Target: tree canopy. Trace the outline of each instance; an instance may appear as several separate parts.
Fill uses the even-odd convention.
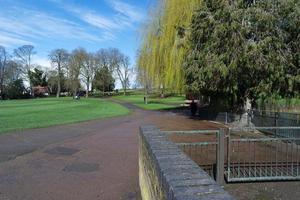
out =
[[[188,43],[187,59],[185,65],[186,86],[188,91],[199,93],[212,97],[220,96],[229,98],[232,105],[243,105],[247,98],[254,101],[258,98],[265,98],[270,96],[279,95],[283,97],[291,97],[299,94],[299,51],[299,13],[300,1],[294,0],[233,1],[219,0],[204,0],[202,5],[194,14],[191,25],[191,33]]]
[[[35,86],[47,86],[46,74],[41,70],[37,68],[33,68],[35,69],[29,71],[28,73],[30,84],[30,85]]]
[[[110,70],[109,70],[108,66],[103,66],[103,67],[97,70],[94,77],[93,84],[93,89],[97,89],[103,92],[110,92],[114,90],[115,86],[115,80],[113,76],[113,72]]]
[[[170,88],[173,90],[182,90],[184,85],[184,80],[182,64],[183,64],[187,48],[186,41],[188,34],[188,29],[194,10],[198,8],[201,2],[200,0],[178,0],[174,1],[166,0],[158,2],[153,12],[150,12],[149,17],[150,18],[148,22],[145,26],[145,32],[143,32],[143,38],[138,57],[138,67],[140,72],[139,76],[146,76],[143,78],[139,77],[139,80],[150,80],[153,86],[160,89]],[[146,81],[142,84],[146,85]]]

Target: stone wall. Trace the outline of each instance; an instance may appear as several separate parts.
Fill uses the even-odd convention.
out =
[[[154,126],[144,126],[140,128],[139,141],[139,177],[141,193],[143,200],[233,200],[233,198],[226,192],[204,171],[193,161],[188,157],[172,142],[168,140],[167,136]]]

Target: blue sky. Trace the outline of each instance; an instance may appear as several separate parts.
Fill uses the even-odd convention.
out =
[[[135,65],[136,52],[139,44],[140,36],[140,25],[144,22],[151,0],[53,0],[0,0],[0,45],[5,46],[11,54],[13,49],[26,44],[33,44],[37,53],[32,62],[48,67],[49,63],[47,57],[50,51],[57,48],[64,48],[70,51],[75,48],[79,47],[83,47],[89,51],[94,52],[101,48],[114,47],[118,48],[125,54],[131,57],[131,65]]]

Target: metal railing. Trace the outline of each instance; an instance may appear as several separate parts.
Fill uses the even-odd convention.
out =
[[[164,133],[168,134],[170,139],[178,145],[182,150],[185,153],[193,160],[204,170],[220,184],[222,184],[224,180],[224,155],[223,153],[225,148],[224,141],[225,133],[225,129],[221,129],[219,130],[204,130],[182,131],[164,131]]]
[[[300,127],[246,127],[241,129],[202,130],[190,131],[165,131],[169,136],[170,139],[174,142],[193,160],[212,177],[219,183],[222,184],[225,175],[226,182],[272,181],[275,180],[300,180]],[[292,134],[283,136],[265,133],[269,131],[276,132],[280,130],[293,130]]]
[[[251,110],[247,113],[249,114],[246,116],[250,118],[246,120],[250,123],[250,122],[259,127],[285,127],[289,126],[298,127],[300,126],[300,113],[275,112],[266,110]],[[208,109],[209,108],[201,108],[199,111],[199,115],[200,119],[212,120],[215,121],[227,124],[228,123],[230,123],[241,120],[243,116],[240,114],[235,113],[231,112],[220,112]]]
[[[183,151],[185,153],[193,160],[205,171],[212,177],[216,178],[216,171],[215,173],[216,167],[216,162],[217,156],[216,154],[217,142],[199,142],[195,143],[177,143],[177,144]]]
[[[275,112],[267,111],[255,110],[257,111],[252,111],[251,117],[251,121],[255,126],[260,127],[282,127],[284,128],[272,129],[267,129],[265,128],[264,130],[266,133],[273,134],[280,137],[293,137],[293,135],[297,134],[298,129],[286,128],[289,127],[299,127],[300,125],[300,114],[292,113]]]
[[[248,128],[241,130],[230,130],[230,131],[227,137],[227,161],[225,175],[227,182],[234,182],[257,181],[284,180],[300,180],[300,127],[256,127],[255,131]],[[276,135],[265,135],[266,130],[269,131],[276,132],[279,130],[294,130],[293,134],[288,137],[284,137]]]
[[[291,126],[295,127],[300,126],[300,114],[298,113],[275,112],[264,110],[252,110],[251,113],[252,117],[252,121],[256,126],[263,127],[287,127]]]

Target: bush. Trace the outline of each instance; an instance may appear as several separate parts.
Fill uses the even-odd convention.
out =
[[[6,98],[11,99],[17,99],[30,98],[30,93],[25,87],[22,79],[18,79],[12,82],[8,85],[6,94]]]

